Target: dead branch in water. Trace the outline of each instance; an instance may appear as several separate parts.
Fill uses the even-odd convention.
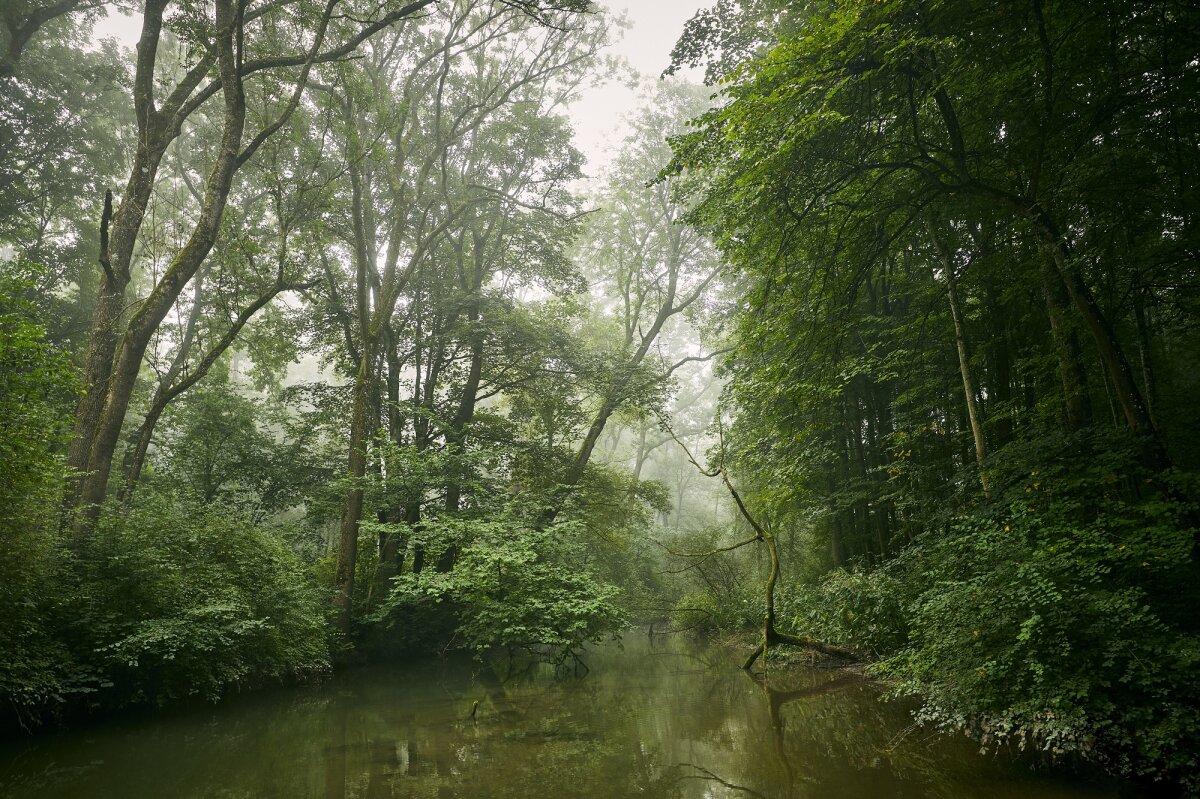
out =
[[[774,591],[780,572],[778,552],[773,535],[754,518],[730,479],[726,464],[723,428],[719,426],[719,459],[715,469],[707,469],[700,465],[688,448],[675,434],[667,420],[659,418],[663,428],[683,450],[687,458],[703,476],[721,478],[742,516],[755,532],[755,537],[731,546],[693,555],[706,560],[719,552],[731,551],[751,543],[762,542],[766,544],[770,563],[770,568],[765,588],[766,607],[764,620],[762,644],[751,653],[740,667],[748,671],[760,657],[764,658],[770,646],[778,644],[785,644],[811,649],[826,655],[848,661],[860,661],[862,656],[852,650],[823,642],[812,638],[779,632],[775,625]],[[685,553],[675,553],[668,549],[674,556],[691,557]]]

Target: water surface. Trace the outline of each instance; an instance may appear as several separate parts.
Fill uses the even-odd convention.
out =
[[[331,799],[393,797],[597,797],[764,797],[768,798],[905,797],[1048,799],[1116,797],[1118,792],[1062,773],[1036,771],[1007,757],[984,756],[965,738],[940,736],[912,726],[906,708],[880,701],[878,686],[859,678],[819,669],[774,674],[770,691],[737,669],[738,654],[674,638],[629,635],[623,646],[607,645],[586,654],[590,672],[580,678],[543,668],[506,679],[505,671],[462,658],[347,670],[325,685],[235,697],[215,707],[115,719],[0,747],[0,797],[275,797]]]

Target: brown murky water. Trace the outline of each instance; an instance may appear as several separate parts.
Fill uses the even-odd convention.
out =
[[[939,736],[912,726],[905,708],[880,701],[878,687],[859,679],[820,670],[791,672],[768,691],[736,668],[736,654],[681,640],[630,635],[623,646],[602,646],[585,656],[591,672],[579,678],[540,669],[501,682],[490,668],[466,659],[357,669],[342,673],[326,685],[236,697],[215,707],[116,719],[0,747],[0,797],[273,797],[333,799],[348,797],[522,797],[753,797],[811,799],[845,797],[913,797],[1047,799],[1118,796],[1115,789],[1060,772],[1036,771],[1008,757],[984,756],[965,738]],[[481,702],[474,721],[467,718],[474,700]]]

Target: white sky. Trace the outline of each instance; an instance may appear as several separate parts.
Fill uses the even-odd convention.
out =
[[[685,22],[693,16],[699,8],[712,5],[711,0],[600,0],[601,4],[616,14],[624,13],[631,25],[610,52],[626,59],[645,80],[655,80],[670,63],[670,53],[681,33]],[[584,90],[581,99],[572,107],[572,117],[576,131],[576,144],[588,158],[587,172],[594,177],[609,163],[628,127],[623,120],[635,112],[646,99],[640,91],[617,81]],[[702,81],[703,69],[684,69],[679,76],[698,83]]]
[[[712,4],[712,0],[599,0],[615,14],[625,13],[631,26],[609,53],[625,58],[631,67],[647,79],[655,79],[668,66],[670,53],[686,22],[698,9]],[[638,90],[618,79],[602,85],[587,87],[571,109],[576,131],[576,144],[588,158],[587,174],[594,177],[612,160],[615,148],[627,130],[624,118],[633,114],[644,100]],[[94,34],[96,38],[115,37],[122,46],[132,49],[136,45],[141,20],[110,10],[109,16],[98,21]],[[702,77],[702,70],[684,70],[682,76],[698,83]]]

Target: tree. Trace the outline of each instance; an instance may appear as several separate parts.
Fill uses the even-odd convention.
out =
[[[55,36],[35,36],[23,52],[19,68],[0,80],[0,237],[14,251],[1,257],[32,268],[37,282],[27,291],[28,299],[43,308],[42,318],[52,341],[74,352],[86,345],[84,334],[99,277],[93,261],[99,220],[91,215],[97,188],[113,180],[125,167],[121,109],[128,103],[126,68],[116,48],[109,44],[93,50],[82,49],[92,27],[83,14],[54,21]]]
[[[393,345],[399,336],[392,319],[400,296],[419,271],[429,268],[435,249],[474,206],[509,199],[500,188],[466,182],[475,179],[473,162],[490,167],[476,137],[490,119],[519,101],[541,104],[593,57],[603,31],[585,26],[571,27],[571,10],[529,14],[534,7],[479,2],[448,6],[433,29],[412,34],[427,38],[423,47],[403,47],[403,39],[381,43],[360,74],[366,105],[350,94],[340,98],[350,189],[350,244],[354,269],[355,311],[348,341],[356,350],[348,467],[350,483],[339,528],[335,596],[340,628],[349,631],[363,494],[361,482],[367,471],[373,397],[378,397],[379,359],[385,339]],[[387,154],[378,161],[365,160],[372,129],[359,127],[374,114],[385,135],[372,144]],[[416,362],[417,381],[424,377],[427,406],[437,380]],[[443,368],[444,340],[426,370]],[[416,422],[424,439],[426,421]],[[487,275],[481,268],[475,274],[481,282]]]
[[[100,226],[100,262],[103,274],[91,328],[84,378],[89,388],[78,405],[68,465],[83,477],[67,503],[79,508],[83,525],[95,519],[106,494],[111,464],[145,351],[161,322],[205,260],[216,241],[234,177],[268,139],[285,126],[300,103],[314,64],[340,59],[376,33],[430,5],[431,0],[384,8],[360,25],[331,24],[338,2],[301,13],[312,13],[315,24],[305,24],[290,14],[292,3],[247,9],[226,0],[217,1],[212,19],[180,17],[172,24],[181,26],[181,36],[196,46],[194,60],[181,66],[171,91],[159,92],[155,77],[168,0],[152,0],[145,7],[133,85],[133,100],[137,125],[137,144],[121,203],[114,209],[111,194],[106,196]],[[194,227],[146,298],[138,304],[126,323],[122,318],[135,248],[163,156],[194,113],[219,93],[223,101],[220,129]],[[283,75],[293,83],[290,93],[264,93],[272,99],[261,123],[247,139],[247,81],[278,87]],[[302,48],[281,56],[275,47],[282,41],[300,42]],[[214,66],[218,76],[208,78]]]
[[[94,12],[105,5],[104,0],[58,0],[50,3],[30,2],[26,0],[15,0],[6,7],[2,16],[4,39],[4,47],[0,54],[0,79],[10,78],[15,72],[23,54],[30,43],[43,27],[64,17],[73,15],[77,12],[82,12],[81,16],[94,18]]]
[[[68,666],[60,642],[56,641],[52,622],[42,611],[54,592],[53,577],[60,552],[52,524],[48,523],[43,510],[61,490],[61,448],[67,434],[61,421],[77,387],[77,377],[67,354],[46,340],[45,329],[37,322],[36,306],[23,299],[35,277],[0,269],[0,457],[6,465],[0,478],[0,636],[7,652],[0,674],[0,692],[14,701],[16,712],[44,701],[66,687]]]
[[[1191,413],[1166,413],[1159,377],[1182,389],[1196,339],[1194,323],[1182,321],[1196,291],[1185,253],[1195,252],[1195,199],[1178,188],[1197,168],[1195,111],[1175,88],[1194,85],[1195,11],[1178,4],[1072,3],[1047,6],[1035,0],[1021,5],[890,3],[723,4],[696,17],[676,51],[681,62],[707,58],[724,96],[675,145],[669,174],[693,176],[691,223],[709,234],[739,274],[740,312],[732,327],[724,404],[736,416],[727,438],[729,464],[753,507],[807,556],[779,586],[792,630],[840,644],[877,647],[889,673],[926,698],[924,717],[978,734],[1003,728],[1050,748],[1070,748],[1110,759],[1117,771],[1191,778],[1196,683],[1167,676],[1190,669],[1195,645],[1194,582],[1198,553],[1191,478],[1198,461],[1183,431],[1194,425]],[[1137,719],[1150,705],[1166,723],[1149,731]],[[1133,570],[1120,565],[1126,553],[1150,551]],[[1138,309],[1146,300],[1159,309],[1158,324]],[[1111,660],[1083,655],[1098,651],[1121,652]]]
[[[649,404],[649,398],[661,392],[675,370],[697,358],[689,356],[671,362],[655,347],[670,322],[697,304],[721,270],[720,260],[703,235],[681,224],[686,207],[677,200],[675,179],[655,179],[670,157],[665,139],[679,130],[681,119],[698,108],[702,97],[685,83],[667,83],[657,88],[654,107],[636,120],[601,194],[601,209],[591,216],[580,253],[604,270],[605,309],[617,328],[617,340],[606,355],[608,372],[596,389],[597,408],[576,453],[559,481],[568,490],[578,484],[612,415],[628,403]]]
[[[158,328],[146,357],[157,377],[157,386],[125,456],[122,501],[127,501],[135,489],[158,422],[169,405],[201,381],[235,343],[246,347],[256,318],[268,317],[271,304],[281,294],[304,291],[316,285],[310,264],[317,260],[311,248],[320,230],[312,221],[328,199],[326,190],[332,178],[320,168],[321,154],[284,139],[277,147],[269,145],[264,162],[248,169],[258,178],[254,192],[233,192],[233,213],[227,213],[223,238],[190,285],[191,297],[187,308],[173,308],[174,326],[169,318]],[[190,195],[196,190],[186,179],[181,181]],[[178,172],[186,176],[186,166]]]
[[[886,212],[897,236],[934,200],[950,199],[962,217],[983,210],[1015,235],[1032,237],[1053,269],[1054,296],[1066,295],[1091,339],[1128,428],[1149,436],[1148,458],[1166,463],[1143,397],[1112,322],[1082,274],[1077,246],[1087,247],[1101,227],[1093,224],[1112,181],[1097,180],[1117,157],[1138,157],[1124,147],[1135,138],[1119,136],[1124,116],[1159,107],[1163,117],[1178,114],[1159,104],[1173,102],[1133,76],[1143,69],[1174,75],[1188,50],[1164,22],[1175,19],[1175,9],[1137,17],[1146,35],[1158,37],[1160,61],[1148,66],[1131,38],[1110,34],[1117,9],[1108,15],[1092,5],[1078,15],[1061,8],[1049,19],[1038,2],[1019,14],[997,9],[948,9],[941,12],[853,5],[835,11],[836,21],[815,23],[820,14],[807,18],[806,32],[764,57],[753,78],[729,90],[738,101],[707,116],[707,130],[689,136],[678,163],[718,158],[742,164],[737,182],[709,192],[708,218],[746,219],[780,204],[797,223],[825,214],[829,201],[853,202],[864,222],[878,217],[880,195],[896,204]],[[1069,18],[1081,22],[1056,45],[1049,32]],[[1179,130],[1158,130],[1159,142],[1179,141]],[[779,182],[787,164],[805,164],[790,180]],[[804,111],[799,119],[789,117],[796,100]],[[962,31],[987,29],[987,37],[970,37]]]

